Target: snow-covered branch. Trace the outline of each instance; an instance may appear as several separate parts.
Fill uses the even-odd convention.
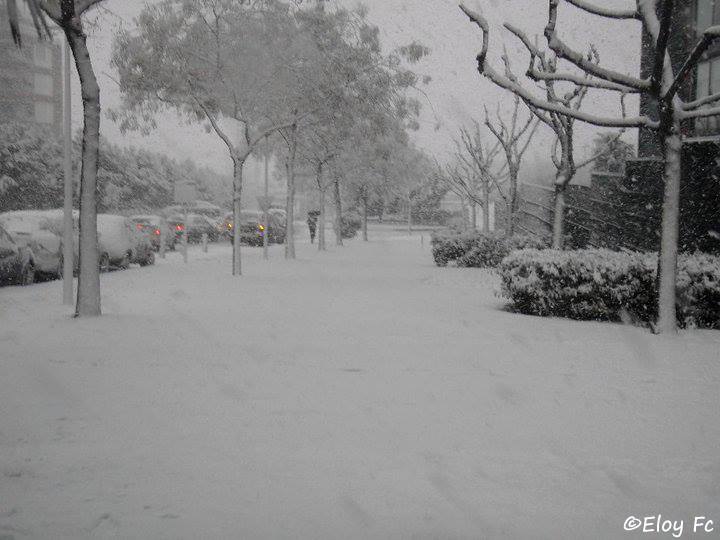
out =
[[[583,0],[565,0],[570,4],[588,13],[599,16],[614,19],[638,19],[639,17],[636,9],[628,9],[624,10],[620,9],[612,9],[599,6],[590,3]]]
[[[720,101],[720,93],[716,93],[690,102],[683,103],[683,110],[689,111]]]
[[[461,4],[460,8],[470,20],[480,28],[482,35],[482,51],[477,55],[478,71],[497,85],[511,92],[522,99],[529,106],[545,111],[562,115],[601,127],[636,128],[643,127],[656,130],[660,124],[643,115],[633,117],[611,118],[592,114],[569,107],[562,104],[552,103],[536,96],[520,84],[514,76],[510,77],[500,74],[487,64],[487,53],[489,46],[489,24],[485,18]],[[624,76],[609,81],[638,89],[649,89],[649,82]],[[582,59],[577,62],[578,67],[587,67],[586,72],[590,74],[598,73],[596,64],[580,55]],[[549,41],[554,40],[554,28],[550,34]],[[599,67],[601,73],[606,71]],[[558,47],[561,51],[565,49]]]
[[[626,75],[619,72],[602,67],[587,59],[586,56],[574,50],[560,39],[556,33],[557,11],[558,5],[560,0],[550,0],[550,6],[548,23],[544,32],[550,48],[560,58],[568,61],[589,74],[600,79],[625,86],[640,91],[647,91],[650,87],[650,81],[645,79],[641,79]]]
[[[680,86],[684,81],[686,77],[697,64],[700,59],[707,49],[716,39],[720,38],[720,26],[713,26],[705,30],[702,37],[685,61],[674,79],[670,87],[663,97],[663,99],[667,104],[673,99]]]

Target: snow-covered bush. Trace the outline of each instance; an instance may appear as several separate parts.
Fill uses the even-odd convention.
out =
[[[361,229],[362,225],[362,218],[357,215],[353,213],[349,213],[341,216],[341,234],[342,238],[347,239],[355,237],[357,231]]]
[[[513,308],[523,313],[546,316],[557,316],[587,320],[620,320],[627,317],[633,320],[645,322],[653,321],[656,317],[655,288],[657,258],[655,254],[648,254],[595,249],[570,251],[525,249],[513,252],[502,261],[498,268],[501,277],[503,295],[510,299]],[[680,324],[715,328],[720,327],[720,258],[703,254],[681,256],[678,262],[678,317]]]
[[[681,325],[720,329],[720,257],[707,254],[699,254],[690,255],[680,255],[678,263],[677,302],[678,319]]]
[[[460,233],[452,232],[433,235],[431,241],[433,257],[437,266],[445,266],[451,261],[456,261],[457,267],[473,267],[480,268],[495,267],[512,251],[517,249],[532,248],[540,249],[546,247],[546,243],[542,240],[532,237],[519,235],[508,238],[498,234],[487,234],[473,231]]]
[[[473,232],[461,232],[450,231],[432,234],[431,243],[433,258],[437,266],[445,267],[451,261],[455,261],[469,251],[479,233]]]

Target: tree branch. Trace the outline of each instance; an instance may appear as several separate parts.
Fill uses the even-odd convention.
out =
[[[660,20],[654,55],[653,66],[651,78],[651,92],[656,95],[660,93],[663,74],[666,64],[670,60],[667,56],[667,49],[671,25],[674,0],[662,0],[662,7]]]
[[[633,88],[639,91],[650,90],[650,81],[636,78],[608,69],[604,68],[589,60],[583,55],[572,49],[557,36],[556,31],[557,11],[559,0],[550,0],[549,20],[544,32],[549,48],[554,51],[557,56],[572,63],[585,72],[595,77],[611,82]]]
[[[584,0],[565,0],[570,4],[588,13],[599,16],[614,19],[640,19],[637,10],[620,10],[612,9],[596,6]]]
[[[705,30],[702,37],[698,43],[685,61],[671,85],[662,99],[667,103],[671,102],[688,73],[697,65],[701,57],[713,41],[720,37],[720,26],[714,26]]]

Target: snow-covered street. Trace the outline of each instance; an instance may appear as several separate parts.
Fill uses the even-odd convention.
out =
[[[177,252],[153,266],[102,275],[103,317],[71,319],[71,308],[61,305],[61,282],[0,289],[0,536],[3,540],[107,538],[187,539],[488,538],[625,538],[624,518],[656,514],[687,521],[700,514],[720,522],[720,332],[691,330],[674,337],[655,336],[645,329],[611,324],[535,318],[506,312],[495,292],[497,281],[491,271],[434,267],[427,238],[376,225],[367,244],[357,238],[321,254],[310,243],[297,243],[298,260],[285,261],[281,246],[272,246],[270,262],[263,261],[261,248],[243,249],[243,277],[230,276],[230,245],[211,245],[207,255],[195,248],[186,266]]]

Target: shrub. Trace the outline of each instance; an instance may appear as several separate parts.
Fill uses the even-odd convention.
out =
[[[678,263],[677,304],[678,319],[681,325],[720,329],[720,256],[699,253],[692,255],[686,254],[680,255]]]
[[[509,238],[496,234],[487,234],[474,231],[469,232],[449,232],[433,235],[431,241],[433,257],[437,266],[445,266],[451,261],[456,261],[457,267],[475,267],[480,268],[495,267],[513,250],[531,247],[541,249],[547,245],[543,240],[527,236],[514,236]]]
[[[460,232],[449,231],[442,233],[436,233],[431,236],[431,243],[433,256],[435,263],[439,266],[446,266],[448,262],[456,260],[469,251],[479,235],[477,232]]]
[[[362,225],[362,221],[361,217],[351,213],[341,216],[341,237],[344,239],[349,239],[355,237],[357,231],[361,229]]]
[[[627,315],[638,321],[648,322],[656,319],[655,283],[656,279],[656,255],[598,249],[570,251],[525,249],[513,252],[499,264],[503,295],[510,299],[513,308],[523,313],[545,316],[557,316],[587,320],[619,320]],[[678,319],[680,324],[716,328],[720,326],[720,258],[707,255],[682,255],[678,262]]]

